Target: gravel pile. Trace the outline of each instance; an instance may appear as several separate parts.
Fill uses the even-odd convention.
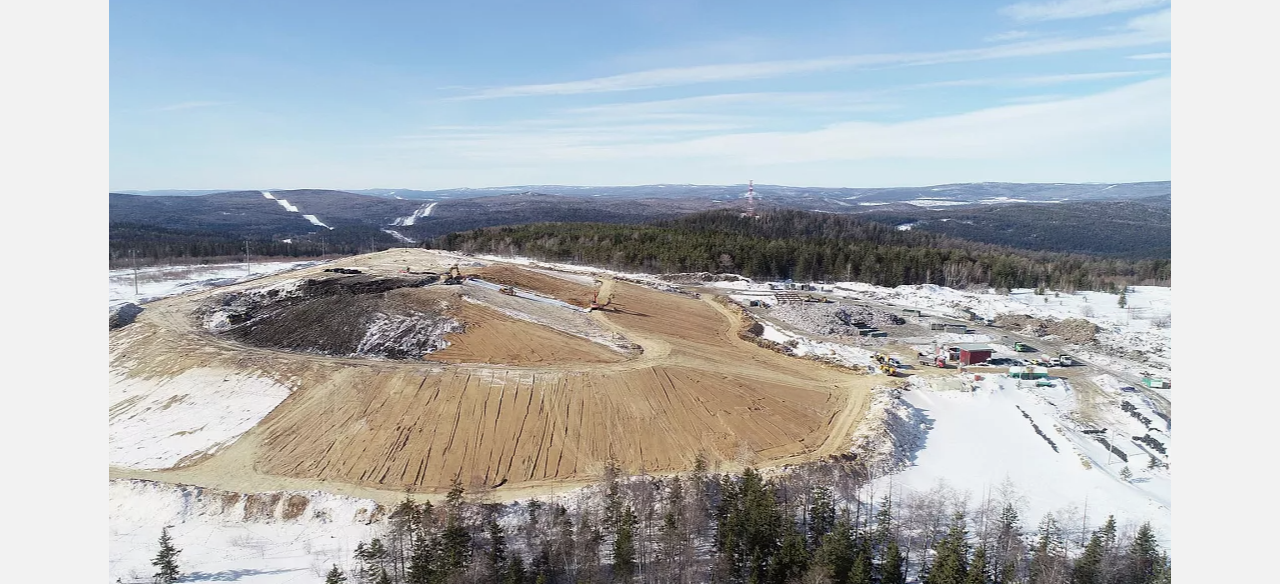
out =
[[[1100,328],[1088,320],[1072,318],[1063,320],[1058,320],[1050,318],[1040,319],[1034,318],[1028,315],[1001,315],[995,319],[995,325],[1002,327],[1012,329],[1024,334],[1040,337],[1054,336],[1073,343],[1084,343],[1094,340]]]
[[[858,337],[860,328],[880,328],[904,323],[905,319],[892,313],[859,306],[844,306],[836,304],[803,303],[778,305],[770,309],[769,314],[790,325],[809,333],[830,336]]]
[[[695,272],[693,273],[676,273],[656,275],[657,278],[668,282],[680,284],[694,284],[717,281],[748,281],[750,280],[738,275],[725,273],[719,274],[715,274],[708,272]]]

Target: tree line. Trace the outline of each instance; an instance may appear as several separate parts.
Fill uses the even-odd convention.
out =
[[[655,273],[692,272],[731,272],[758,279],[792,279],[800,281],[861,281],[879,285],[930,284],[961,288],[972,285],[989,285],[999,289],[1049,287],[1061,290],[1115,290],[1128,285],[1170,285],[1171,260],[1130,260],[1048,252],[1033,252],[962,240],[914,230],[901,231],[889,226],[846,215],[779,210],[752,219],[731,211],[711,211],[645,225],[625,225],[590,223],[552,223],[485,228],[434,238],[432,247],[463,252],[526,256],[539,260],[589,264],[614,269]]]
[[[109,228],[109,265],[113,268],[126,267],[136,260],[141,266],[171,261],[243,261],[247,243],[251,257],[308,258],[329,255],[350,255],[383,250],[400,245],[392,236],[373,228],[342,227],[322,233],[292,237],[287,243],[279,239],[256,236],[244,237],[228,231],[176,229],[129,223],[112,223]]]
[[[608,464],[598,487],[574,503],[532,501],[507,505],[470,501],[457,481],[442,503],[417,502],[409,495],[390,513],[378,535],[358,544],[349,560],[332,564],[327,583],[373,584],[502,583],[508,584],[613,583],[690,584],[708,582],[767,584],[1013,584],[1165,584],[1171,581],[1171,562],[1150,525],[1120,526],[1112,516],[1091,530],[1077,511],[1044,515],[1033,528],[1022,515],[1020,496],[1006,485],[979,502],[942,485],[924,493],[874,493],[865,477],[839,462],[808,465],[782,475],[767,476],[749,467],[739,473],[711,472],[700,459],[691,473],[672,476],[625,476],[613,462]],[[167,559],[162,553],[154,563],[164,571]]]

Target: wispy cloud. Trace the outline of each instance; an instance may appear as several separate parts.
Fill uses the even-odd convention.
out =
[[[1127,29],[1116,33],[1091,37],[1050,39],[1006,44],[989,47],[931,52],[874,54],[837,56],[824,58],[709,65],[655,69],[576,81],[488,88],[471,94],[452,98],[465,100],[533,96],[564,95],[626,91],[717,82],[750,80],[801,74],[886,66],[914,66],[1000,59],[1148,45],[1169,41],[1168,18],[1158,19],[1133,20]]]
[[[1005,98],[1002,102],[1016,104],[1037,103],[1064,100],[1069,97],[1061,94],[1039,94],[1037,95],[1030,95]]]
[[[1135,77],[1139,76],[1160,74],[1160,71],[1112,71],[1108,72],[1078,73],[1034,76],[978,78],[950,80],[916,84],[908,87],[914,89],[922,89],[942,87],[989,86],[1028,86],[1051,85]]]
[[[1167,4],[1169,0],[1051,0],[1039,2],[1021,2],[1003,7],[998,11],[1003,15],[1022,21],[1044,21],[1080,18],[1146,9]]]
[[[984,41],[991,42],[1004,42],[1027,38],[1033,34],[1031,32],[1023,30],[1011,30],[991,35],[983,38]]]
[[[571,166],[609,161],[615,164],[646,159],[689,165],[698,162],[743,165],[780,165],[843,160],[901,159],[993,160],[1052,155],[1061,152],[1084,152],[1142,137],[1160,139],[1168,134],[1170,87],[1168,76],[1082,97],[994,107],[958,114],[897,122],[846,121],[802,131],[722,131],[700,136],[657,135],[641,126],[616,128],[573,128],[553,133],[531,128],[493,128],[491,132],[448,132],[402,143],[399,147],[449,164],[520,168]]]
[[[1170,59],[1172,53],[1168,52],[1162,52],[1160,53],[1150,53],[1134,55],[1128,57],[1129,59],[1142,60]]]
[[[190,101],[188,102],[182,102],[157,108],[156,111],[166,112],[200,108],[220,106],[232,103],[224,101]]]

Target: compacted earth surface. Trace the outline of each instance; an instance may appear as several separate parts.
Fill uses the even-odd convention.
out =
[[[571,274],[418,249],[395,249],[148,303],[132,322],[111,330],[111,475],[247,492],[317,489],[392,501],[409,491],[431,495],[446,490],[455,477],[471,488],[494,488],[493,495],[516,497],[593,481],[610,458],[627,470],[659,473],[689,470],[699,454],[721,468],[801,462],[844,452],[866,408],[876,378],[775,353],[737,338],[742,316],[709,298],[670,293],[600,275]],[[605,309],[586,310],[597,294]],[[448,277],[455,264],[465,277]]]

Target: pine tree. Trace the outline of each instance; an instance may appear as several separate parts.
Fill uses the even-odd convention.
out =
[[[820,544],[823,536],[830,532],[834,526],[835,520],[835,508],[830,488],[824,485],[814,487],[809,519],[809,544],[811,549],[817,548]]]
[[[180,576],[179,570],[176,559],[181,550],[174,546],[168,532],[168,527],[164,527],[159,539],[160,550],[151,562],[158,570],[154,576],[154,581],[158,584],[174,584]]]
[[[1118,301],[1117,303],[1119,307],[1124,308],[1127,306],[1127,300],[1126,293],[1124,289],[1122,289],[1118,297]]]
[[[879,506],[875,513],[875,528],[871,535],[871,542],[874,552],[879,553],[883,552],[888,544],[893,540],[892,499],[890,495],[886,494],[882,498]]]
[[[1126,563],[1123,581],[1127,584],[1155,584],[1159,570],[1159,564],[1163,562],[1163,557],[1156,542],[1154,532],[1149,523],[1144,523],[1139,529],[1126,555]]]
[[[435,576],[437,553],[436,546],[428,534],[418,531],[412,539],[410,561],[406,576],[406,584],[430,584]]]
[[[984,545],[980,545],[975,552],[968,568],[965,584],[988,584],[991,580],[988,575],[990,570],[988,565],[986,548]]]
[[[995,567],[993,581],[999,584],[1005,584],[1013,581],[1017,578],[1019,558],[1021,557],[1022,537],[1017,510],[1012,504],[1006,502],[999,519],[995,547]]]
[[[1094,532],[1081,556],[1077,560],[1072,570],[1071,584],[1101,584],[1101,566],[1103,559],[1104,551],[1103,536],[1101,530]]]
[[[463,524],[462,507],[464,490],[459,479],[455,477],[451,488],[446,497],[446,524],[440,538],[439,553],[439,568],[442,577],[446,579],[457,574],[461,574],[470,563],[471,551],[471,535]]]
[[[1039,527],[1040,536],[1032,556],[1030,570],[1030,584],[1058,584],[1064,581],[1065,546],[1055,519],[1051,514],[1046,514]]]
[[[814,554],[812,563],[825,566],[831,570],[833,581],[838,582],[843,582],[847,579],[856,558],[856,550],[850,523],[846,517],[838,519],[832,531],[824,536],[821,544]]]
[[[385,568],[380,568],[380,573],[378,578],[374,584],[393,584]]]
[[[328,573],[325,580],[325,584],[343,584],[347,581],[346,577],[336,564],[334,564]]]
[[[626,506],[617,522],[616,531],[613,548],[613,574],[615,582],[629,582],[635,570],[635,553],[634,530],[637,523],[637,519],[633,509],[630,505]]]
[[[507,566],[505,535],[502,528],[498,523],[495,518],[491,517],[486,526],[489,539],[489,547],[487,559],[489,573],[493,575],[496,580]]]
[[[967,536],[964,515],[957,512],[953,517],[951,525],[946,535],[937,547],[936,555],[925,580],[925,584],[964,584],[968,572],[967,559],[968,545],[966,540]]]
[[[904,561],[897,543],[895,540],[890,540],[887,549],[881,571],[882,571],[881,584],[905,584]]]
[[[503,580],[503,584],[524,584],[526,577],[525,569],[521,556],[517,553],[511,555],[507,563]]]
[[[1130,482],[1133,478],[1133,474],[1127,465],[1122,468],[1120,474],[1120,478],[1126,482]]]
[[[869,543],[864,540],[858,548],[847,582],[850,584],[874,584],[872,552],[869,546]]]

